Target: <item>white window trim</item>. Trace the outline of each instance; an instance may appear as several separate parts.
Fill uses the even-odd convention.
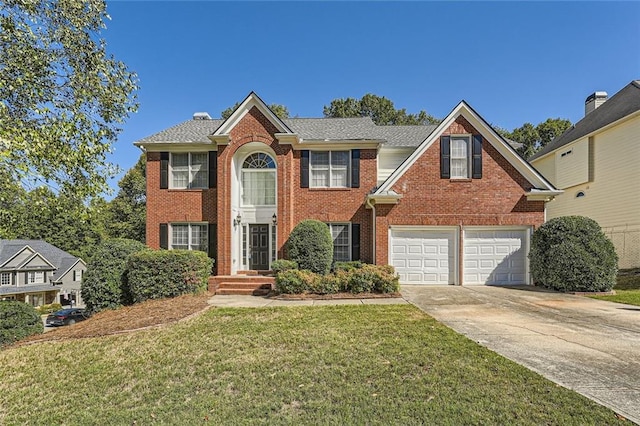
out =
[[[311,150],[309,157],[309,188],[350,188],[351,184],[351,172],[352,168],[351,159],[351,150]],[[325,152],[329,154],[328,168],[329,174],[329,186],[320,186],[314,185],[313,180],[312,171],[314,170],[313,159],[313,154],[316,153],[325,153]],[[348,157],[348,161],[346,169],[346,184],[343,186],[332,186],[332,172],[333,172],[331,159],[334,152],[346,152]],[[326,170],[325,166],[321,168],[316,167],[316,170]]]
[[[201,152],[195,151],[193,152],[170,152],[169,165],[169,189],[207,189],[209,185],[209,163],[208,152]],[[180,154],[188,154],[188,162],[187,166],[188,180],[187,186],[184,187],[180,186],[174,186],[173,181],[174,181],[173,176],[173,155],[177,155]],[[192,154],[207,154],[207,159],[203,165],[204,169],[199,170],[204,171],[206,176],[206,180],[203,186],[193,186],[192,181],[192,175],[194,171],[192,168]]]
[[[472,171],[472,134],[451,134],[450,137],[450,142],[449,153],[450,157],[449,161],[450,173],[450,179],[455,180],[462,180],[471,179]],[[467,176],[454,176],[453,173],[453,159],[454,161],[453,152],[453,138],[465,138],[467,143]]]
[[[73,280],[74,282],[78,282],[82,280],[84,271],[81,269],[79,270],[73,270]]]
[[[184,226],[188,226],[187,245],[187,250],[193,250],[202,251],[208,254],[209,244],[210,239],[209,232],[209,223],[205,222],[177,222],[169,224],[168,237],[168,243],[169,249],[174,249],[173,244],[173,227],[177,225]],[[205,250],[199,250],[193,248],[192,239],[192,226],[204,226],[207,234],[206,242],[205,246]]]
[[[348,232],[348,241],[347,245],[348,251],[348,256],[347,260],[339,260],[335,259],[335,241],[333,238],[333,232],[332,235],[332,242],[334,249],[334,260],[342,262],[345,261],[347,262],[352,260],[352,227],[350,222],[330,222],[326,224],[328,225],[331,232],[333,226],[342,226],[346,225]]]
[[[4,272],[0,273],[0,285],[3,286],[8,286],[13,285],[12,273],[8,272]],[[8,283],[5,283],[5,278],[8,277]]]
[[[44,272],[42,271],[30,271],[28,272],[27,273],[27,284],[43,284],[44,282]]]

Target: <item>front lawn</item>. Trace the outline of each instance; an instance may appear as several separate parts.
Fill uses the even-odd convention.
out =
[[[0,424],[112,425],[185,424],[473,424],[572,424],[576,425],[624,423],[610,410],[553,383],[459,335],[410,305],[356,305],[344,306],[249,309],[211,309],[196,317],[167,327],[112,336],[34,343],[0,351]]]
[[[640,271],[636,269],[632,270],[621,271],[618,276],[616,284],[614,288],[616,294],[607,296],[590,296],[590,297],[603,300],[640,306]]]

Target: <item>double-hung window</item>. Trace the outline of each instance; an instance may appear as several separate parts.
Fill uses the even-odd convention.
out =
[[[469,173],[471,156],[470,153],[470,136],[451,136],[450,151],[451,172],[450,179],[467,179],[471,177]]]
[[[12,285],[12,274],[10,273],[0,273],[0,285],[5,286]]]
[[[208,152],[202,153],[171,153],[170,161],[171,169],[171,188],[176,189],[187,189],[208,188]]]
[[[350,261],[351,259],[350,223],[330,223],[329,225],[333,241],[334,255],[334,260],[339,261]]]
[[[171,224],[171,249],[196,250],[207,252],[208,250],[208,224],[199,224],[187,223],[185,224]]]
[[[311,151],[309,165],[310,165],[311,187],[328,188],[345,188],[349,186],[350,151]]]
[[[42,271],[32,271],[27,273],[28,281],[29,285],[30,284],[44,283],[44,272]]]
[[[73,270],[73,280],[74,282],[81,281],[83,276],[83,270]]]

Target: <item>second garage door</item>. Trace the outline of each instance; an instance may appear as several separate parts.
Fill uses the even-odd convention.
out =
[[[500,285],[527,284],[526,260],[527,252],[527,241],[528,229],[495,229],[465,229],[463,241],[464,249],[464,284],[479,284]]]
[[[400,284],[454,284],[455,272],[455,263],[456,233],[454,229],[421,229],[417,228],[407,229],[391,229],[390,242],[390,260],[400,278]]]

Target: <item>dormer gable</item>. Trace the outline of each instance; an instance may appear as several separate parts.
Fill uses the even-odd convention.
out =
[[[38,252],[34,253],[26,260],[15,269],[28,270],[54,270],[57,268],[43,256]]]
[[[27,245],[17,250],[14,255],[10,257],[7,261],[0,265],[0,267],[5,269],[16,268],[32,257],[35,252],[32,248]]]

